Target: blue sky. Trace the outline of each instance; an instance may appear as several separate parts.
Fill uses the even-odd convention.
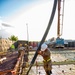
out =
[[[22,7],[28,5],[28,4],[33,2],[34,1],[36,0],[0,0],[0,16],[5,17],[9,16],[13,14],[17,11]]]
[[[17,36],[18,36],[19,39],[27,40],[27,28],[26,24],[28,24],[29,40],[39,40],[39,42],[42,38],[48,24],[50,17],[51,13],[54,0],[0,0],[0,22],[2,22],[10,25],[14,27],[12,28],[5,28],[8,31],[6,32],[10,32],[11,35],[12,33]],[[75,31],[75,7],[74,9],[75,5],[75,0],[65,0],[64,16],[63,29],[63,33],[61,37],[65,39],[75,39],[75,35],[73,34]],[[54,19],[51,27],[48,34],[46,39],[49,39],[53,37],[57,37],[57,10],[58,12],[57,8],[56,11]],[[3,28],[4,30],[4,27],[2,27]],[[1,28],[1,24],[0,26]],[[3,32],[2,30],[1,32]]]

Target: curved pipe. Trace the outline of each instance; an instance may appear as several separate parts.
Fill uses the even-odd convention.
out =
[[[34,63],[36,59],[38,54],[37,51],[39,51],[41,47],[41,46],[45,40],[50,29],[52,22],[54,18],[55,13],[57,4],[57,0],[54,0],[54,3],[51,15],[48,25],[46,30],[40,43],[38,47],[32,60],[30,64],[30,66],[28,70],[26,75],[28,75],[30,70]]]

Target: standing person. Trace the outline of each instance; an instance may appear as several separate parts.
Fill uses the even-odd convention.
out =
[[[28,54],[26,55],[29,55],[29,47],[26,43],[25,46],[26,51],[24,51]]]
[[[15,47],[13,43],[11,46],[12,47],[10,47],[12,52],[15,51]]]
[[[51,55],[50,50],[49,50],[47,45],[44,43],[41,45],[41,51],[38,51],[38,55],[39,53],[43,58],[43,62],[44,66],[43,66],[47,75],[48,75],[52,74],[52,70],[51,72],[52,68]]]
[[[22,51],[25,49],[22,45],[23,44],[19,44],[18,49],[18,58],[20,56]]]

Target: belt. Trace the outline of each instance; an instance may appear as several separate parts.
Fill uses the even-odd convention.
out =
[[[52,59],[47,59],[49,60],[43,60],[43,62],[48,62]]]

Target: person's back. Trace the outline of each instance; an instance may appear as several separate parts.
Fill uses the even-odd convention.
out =
[[[12,47],[10,47],[12,52],[15,51],[15,47],[13,43],[11,46]]]
[[[12,43],[11,48],[14,49],[15,49],[15,47]]]

